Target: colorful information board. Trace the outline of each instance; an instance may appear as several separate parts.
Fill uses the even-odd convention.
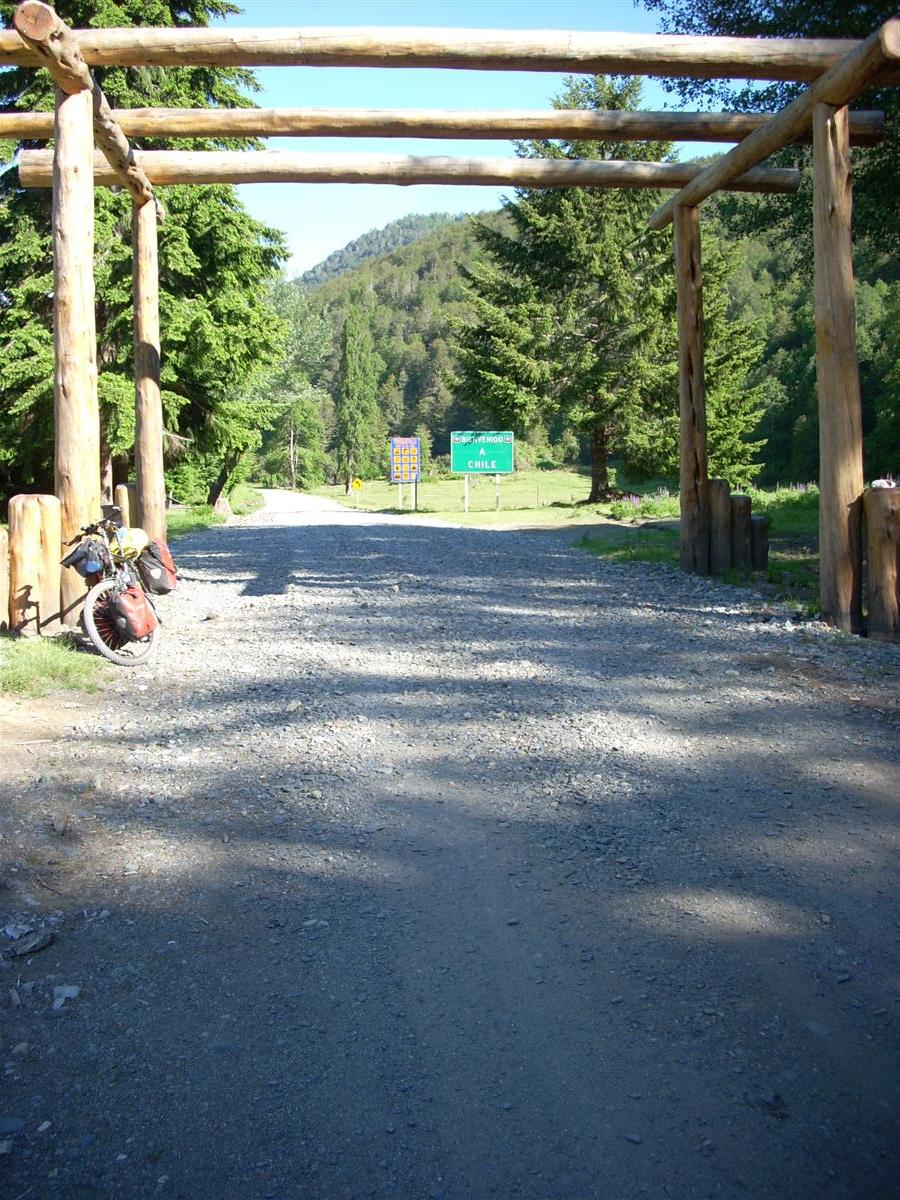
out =
[[[419,482],[420,478],[420,439],[416,437],[395,437],[390,439],[390,482],[395,483]]]
[[[508,431],[451,431],[451,472],[467,474],[493,474],[512,473],[514,469],[514,434]]]

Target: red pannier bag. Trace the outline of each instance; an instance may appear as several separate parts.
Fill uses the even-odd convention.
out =
[[[112,602],[115,624],[122,634],[132,640],[139,640],[147,637],[156,629],[158,622],[156,615],[144,592],[134,585],[125,589],[116,596]]]
[[[171,553],[165,541],[161,539],[155,539],[141,554],[137,562],[139,574],[146,590],[155,595],[168,594],[177,587],[177,572]]]

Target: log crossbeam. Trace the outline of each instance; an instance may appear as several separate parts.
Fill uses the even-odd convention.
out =
[[[273,151],[140,151],[137,158],[153,185],[283,182],[392,183],[402,185],[425,183],[530,187],[680,188],[703,169],[696,164],[623,161],[429,157],[406,156],[393,158],[369,154],[326,154],[318,155]],[[800,173],[788,168],[754,170],[728,184],[733,191],[792,193],[799,189]],[[21,151],[18,162],[20,184],[28,189],[50,186],[53,156],[51,150]],[[119,179],[100,155],[95,155],[95,184],[106,186],[115,185]]]
[[[41,64],[47,68],[60,91],[69,96],[84,91],[92,93],[94,137],[115,175],[117,183],[127,188],[136,204],[142,205],[155,200],[152,186],[137,161],[126,136],[116,121],[104,94],[93,78],[73,33],[52,8],[38,0],[25,0],[14,12],[13,21],[18,34],[37,54]]]
[[[285,66],[427,68],[597,74],[619,74],[689,78],[737,78],[807,82],[816,79],[861,44],[849,39],[776,39],[541,30],[508,30],[437,28],[292,28],[260,29],[131,27],[72,31],[85,62],[92,66]],[[0,31],[0,66],[42,66],[36,50],[14,31]],[[880,82],[900,82],[900,74],[894,66]]]
[[[166,109],[111,110],[111,117],[126,135],[155,138],[179,137],[354,136],[492,139],[543,138],[624,141],[640,140],[738,142],[772,119],[764,114],[631,111],[533,110],[368,110],[309,108],[261,109]],[[38,140],[53,137],[52,113],[0,113],[0,137]],[[861,110],[850,115],[850,133],[854,146],[877,145],[884,137],[884,113]]]

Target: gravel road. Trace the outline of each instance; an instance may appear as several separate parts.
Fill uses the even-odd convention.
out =
[[[2,877],[0,1195],[35,1200],[345,1200],[629,1200],[633,1199],[872,1200],[898,1196],[900,1087],[897,868],[900,651],[797,624],[753,595],[656,567],[602,563],[552,533],[482,531],[353,512],[316,499],[273,493],[263,513],[176,543],[184,584],[162,603],[166,622],[159,658],[141,670],[115,672],[105,694],[7,709],[0,818]],[[42,933],[54,941],[27,954],[23,938]]]

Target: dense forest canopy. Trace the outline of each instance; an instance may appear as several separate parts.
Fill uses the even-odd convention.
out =
[[[244,397],[262,363],[280,352],[285,327],[265,299],[266,283],[275,277],[287,253],[280,233],[250,218],[232,187],[166,188],[167,218],[160,232],[160,299],[162,334],[162,385],[170,463],[179,450],[178,476],[201,499],[258,443],[261,412]],[[53,490],[52,455],[53,369],[50,191],[22,191],[9,171],[0,182],[0,492]],[[108,487],[116,459],[124,475],[133,438],[134,408],[131,278],[131,199],[125,192],[99,188],[95,194],[98,365],[103,465]],[[248,70],[203,67],[168,69],[101,68],[94,73],[113,106],[246,107],[256,83]],[[54,7],[72,26],[197,25],[238,10],[222,0],[103,0],[102,4],[60,0]],[[0,72],[0,108],[7,110],[53,110],[53,82],[45,71],[14,69]],[[240,142],[134,140],[136,145],[183,148],[237,147]],[[7,25],[15,5],[0,0],[0,14]]]

